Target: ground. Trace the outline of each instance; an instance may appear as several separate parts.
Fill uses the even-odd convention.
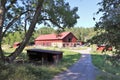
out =
[[[96,76],[97,76],[98,72],[97,68],[92,64],[92,58],[91,60],[90,50],[92,49],[89,48],[85,50],[80,50],[79,52],[79,50],[75,52],[78,52],[82,54],[81,58],[77,61],[79,62],[77,62],[67,70],[57,75],[52,79],[55,80],[95,80]]]

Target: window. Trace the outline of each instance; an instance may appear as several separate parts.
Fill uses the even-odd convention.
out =
[[[70,38],[68,38],[68,42],[71,42],[72,39]]]

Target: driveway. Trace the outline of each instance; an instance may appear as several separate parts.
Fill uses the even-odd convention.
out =
[[[54,77],[53,80],[95,80],[96,76],[98,72],[94,65],[92,63],[90,52],[91,49],[89,48],[85,50],[79,50],[74,52],[78,52],[82,54],[81,58],[77,61],[79,62],[77,62],[66,71],[59,74]]]

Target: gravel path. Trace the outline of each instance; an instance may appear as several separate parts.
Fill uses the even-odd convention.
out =
[[[59,74],[52,79],[55,80],[95,80],[97,73],[98,73],[96,68],[94,66],[91,61],[90,48],[86,49],[88,50],[75,51],[81,53],[82,55],[78,62],[76,63],[72,66],[66,71]]]

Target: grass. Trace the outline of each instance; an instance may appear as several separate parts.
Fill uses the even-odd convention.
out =
[[[101,73],[97,78],[97,80],[120,80],[120,76],[119,78],[120,74],[120,66],[117,66],[113,65],[113,63],[105,58],[110,56],[106,54],[107,55],[99,53],[94,51],[92,55],[93,64],[97,67],[102,71]]]
[[[65,47],[61,48],[57,47],[44,47],[38,46],[34,46],[34,48],[49,49],[52,50],[68,50],[66,51],[70,50],[68,51],[73,50],[84,50],[88,48],[89,47],[84,46],[72,47]]]
[[[65,70],[73,64],[80,58],[80,54],[75,52],[67,51],[65,49],[63,56],[63,58],[58,64],[54,65],[37,65],[30,63],[17,64],[13,63],[14,64],[9,64],[3,65],[5,64],[0,63],[0,80],[50,80],[57,74]],[[26,53],[24,50],[23,53],[18,57],[16,58],[24,58],[22,59],[26,60]],[[9,48],[5,50],[6,56],[15,49]]]

